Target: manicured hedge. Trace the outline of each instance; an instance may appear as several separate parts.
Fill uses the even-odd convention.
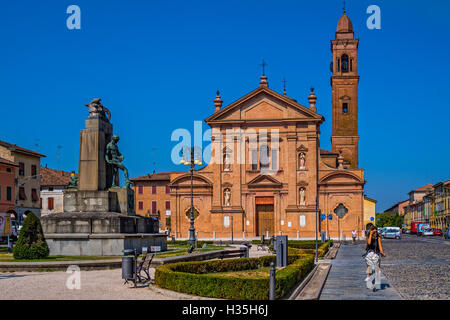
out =
[[[217,298],[244,300],[264,300],[268,299],[269,286],[269,277],[256,276],[243,278],[220,275],[213,273],[218,272],[253,270],[263,267],[269,266],[271,262],[275,262],[276,256],[266,256],[258,258],[246,258],[225,260],[221,261],[193,262],[186,262],[166,265],[158,267],[155,274],[155,281],[156,285],[167,289],[194,295]],[[276,297],[279,298],[287,294],[295,284],[306,276],[314,266],[314,255],[309,255],[297,254],[288,256],[288,266],[276,272]]]
[[[48,257],[49,253],[49,248],[45,239],[41,224],[39,218],[33,213],[29,211],[18,236],[18,240],[13,249],[13,257],[18,260],[24,260],[43,259]]]

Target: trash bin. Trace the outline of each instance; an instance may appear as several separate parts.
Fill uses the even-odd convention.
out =
[[[134,256],[127,255],[122,257],[122,279],[127,280],[134,280]]]

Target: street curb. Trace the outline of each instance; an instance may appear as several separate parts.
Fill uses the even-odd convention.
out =
[[[322,263],[316,266],[314,274],[310,277],[308,281],[298,293],[294,300],[318,300],[320,296],[325,283],[332,265],[328,263]]]
[[[296,300],[296,298],[308,283],[313,276],[317,270],[318,266],[318,264],[314,266],[314,267],[308,275],[300,283],[297,287],[293,289],[292,294],[285,300]]]

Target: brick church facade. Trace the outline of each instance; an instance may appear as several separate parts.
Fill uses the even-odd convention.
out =
[[[355,39],[352,24],[345,13],[338,22],[336,37],[330,42],[333,56],[331,84],[332,88],[332,150],[328,151],[320,148],[320,126],[325,120],[316,107],[316,98],[313,88],[308,98],[310,106],[305,106],[288,96],[270,89],[267,77],[263,74],[258,88],[224,108],[219,93],[214,101],[215,112],[205,120],[212,130],[211,139],[212,161],[205,167],[195,171],[193,182],[196,232],[200,238],[229,238],[232,230],[235,238],[282,234],[294,238],[315,238],[317,218],[318,232],[329,230],[331,237],[336,238],[341,234],[350,237],[352,230],[364,231],[364,170],[358,167],[358,92],[357,53],[359,40]],[[171,232],[178,238],[188,238],[191,182],[189,173],[170,173],[170,198]],[[321,214],[332,214],[332,221],[320,221]],[[342,208],[345,215],[338,219],[338,208]]]

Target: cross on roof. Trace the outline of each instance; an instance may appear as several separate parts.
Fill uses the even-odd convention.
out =
[[[345,0],[343,0],[343,9],[344,15],[346,12],[346,4]]]
[[[265,68],[267,65],[267,64],[263,58],[262,64],[259,66],[262,66],[263,76],[265,76]]]
[[[286,85],[287,81],[286,78],[283,78],[283,82],[282,80],[283,84],[283,92],[286,93]]]

